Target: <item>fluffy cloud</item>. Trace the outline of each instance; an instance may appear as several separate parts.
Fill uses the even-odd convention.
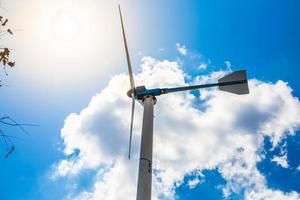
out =
[[[300,125],[300,105],[298,99],[292,96],[290,87],[283,80],[273,84],[262,82],[254,79],[249,81],[250,95],[240,96],[222,92],[212,89],[203,91],[199,98],[187,92],[170,94],[158,97],[158,101],[155,107],[154,134],[154,156],[153,199],[175,199],[175,188],[181,184],[185,176],[191,174],[198,174],[199,176],[189,181],[191,188],[201,183],[201,171],[205,169],[217,169],[227,182],[223,189],[224,197],[228,196],[233,193],[238,193],[243,190],[245,199],[296,199],[300,196],[295,192],[285,193],[267,188],[265,178],[256,167],[257,162],[261,160],[260,152],[263,148],[263,140],[266,136],[271,138],[272,143],[274,148],[287,133],[293,135]],[[55,164],[52,178],[58,178],[64,176],[75,176],[88,169],[96,170],[93,187],[76,195],[71,199],[103,199],[107,200],[134,199],[136,189],[140,135],[142,116],[142,107],[138,104],[136,111],[133,136],[133,160],[126,160],[127,152],[130,112],[130,101],[126,95],[129,86],[127,74],[121,74],[113,77],[106,88],[94,96],[88,105],[79,114],[73,113],[68,116],[60,133],[64,143],[64,152],[67,157]],[[179,86],[185,85],[185,75],[177,62],[161,61],[146,57],[143,61],[141,73],[134,75],[138,86],[146,83],[147,88]],[[206,76],[196,77],[192,83],[201,83],[213,81],[224,75],[226,71],[219,71]]]

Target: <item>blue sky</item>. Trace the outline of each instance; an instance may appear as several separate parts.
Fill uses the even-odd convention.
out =
[[[126,72],[126,66],[117,10],[117,2],[88,0],[84,2],[80,1],[31,1],[27,3],[14,0],[1,3],[8,11],[3,10],[1,14],[9,18],[10,26],[20,30],[12,37],[6,37],[1,40],[1,45],[10,45],[14,50],[12,54],[17,63],[16,69],[10,70],[7,78],[1,72],[1,77],[10,87],[1,87],[1,114],[6,114],[18,121],[38,124],[38,127],[28,127],[29,137],[17,130],[1,126],[2,130],[24,138],[20,140],[14,140],[16,150],[9,159],[5,159],[5,144],[1,141],[0,157],[1,189],[0,199],[62,199],[68,196],[74,198],[84,191],[94,192],[93,187],[97,181],[97,174],[105,164],[101,161],[94,166],[84,169],[72,175],[67,174],[54,180],[50,178],[59,162],[66,160],[76,160],[76,153],[70,156],[63,153],[70,145],[79,149],[79,154],[85,150],[61,137],[61,128],[72,126],[64,121],[71,113],[79,113],[82,109],[87,108],[91,98],[108,86],[110,80],[116,80],[115,75]],[[166,60],[177,62],[181,70],[190,76],[185,78],[187,82],[195,81],[198,76],[208,76],[215,71],[226,71],[227,67],[225,62],[229,61],[232,70],[246,69],[250,78],[273,84],[280,80],[287,82],[292,91],[286,99],[300,98],[300,83],[298,79],[300,60],[300,23],[299,2],[295,0],[279,1],[261,1],[257,0],[247,1],[223,1],[209,0],[184,2],[180,1],[121,1],[121,2],[125,19],[126,30],[132,58],[136,75],[142,77],[146,72],[139,66],[150,62],[140,59],[149,56],[159,61]],[[265,177],[267,188],[288,194],[293,191],[299,194],[300,162],[298,156],[300,152],[299,121],[293,119],[295,133],[285,133],[276,146],[272,147],[272,138],[266,133],[259,137],[264,139],[257,150],[261,158],[255,165],[261,175]],[[233,180],[226,177],[226,170],[221,167],[224,163],[218,162],[209,166],[201,163],[194,164],[202,168],[201,175],[186,170],[184,166],[181,173],[185,174],[180,185],[174,189],[174,199],[224,199],[223,189],[228,182]],[[227,199],[244,199],[248,189],[242,188],[236,192],[231,192]],[[196,100],[193,106],[205,112],[207,108],[206,101]],[[289,167],[284,167],[273,160],[274,156],[285,157]],[[127,146],[127,129],[124,129],[125,139],[116,139],[116,144]],[[177,43],[187,48],[187,55],[180,54],[176,47]],[[189,180],[199,180],[199,184],[192,188],[188,186]],[[162,133],[165,127],[157,121],[157,134]],[[137,113],[136,126],[136,141],[140,132]],[[177,84],[170,75],[170,80],[165,80],[167,85]],[[99,120],[96,128],[101,129],[103,124],[110,122]],[[58,28],[58,32],[47,32],[49,23],[49,29]],[[114,126],[113,130],[122,131],[124,127]],[[206,69],[199,69],[199,64],[207,64]],[[126,163],[134,168],[136,160]],[[109,159],[114,157],[118,153],[108,151],[112,155]],[[299,110],[299,101],[295,106],[293,110]],[[277,85],[274,90],[279,92],[281,88]],[[136,171],[129,170],[134,178]],[[296,118],[300,113],[290,114]],[[245,117],[246,122],[252,119]],[[122,150],[120,154],[126,157]]]

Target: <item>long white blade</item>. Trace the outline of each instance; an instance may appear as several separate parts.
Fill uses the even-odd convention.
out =
[[[127,42],[125,32],[122,16],[122,14],[121,9],[119,4],[118,8],[119,7],[120,20],[121,20],[122,31],[124,43],[125,48],[126,56],[128,67],[129,77],[130,81],[131,89],[134,89],[135,85],[133,75],[131,63],[129,54]]]
[[[131,156],[131,149],[132,137],[133,123],[134,117],[135,103],[135,99],[136,98],[132,97],[132,103],[131,118],[130,130],[129,145],[129,152],[128,156],[129,160]]]

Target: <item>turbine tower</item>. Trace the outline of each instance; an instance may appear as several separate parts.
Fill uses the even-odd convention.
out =
[[[130,89],[127,93],[128,97],[132,98],[132,105],[129,142],[129,152],[128,157],[130,160],[131,152],[131,148],[132,134],[135,103],[136,99],[143,105],[144,109],[142,127],[141,146],[140,150],[139,169],[138,175],[137,196],[136,200],[151,200],[152,168],[153,137],[153,120],[154,116],[153,114],[155,102],[157,101],[156,96],[171,93],[199,89],[211,87],[218,87],[220,90],[240,95],[249,93],[248,82],[245,70],[237,71],[227,75],[222,78],[218,80],[218,83],[199,85],[187,86],[172,88],[164,88],[146,89],[145,86],[135,86],[129,52],[125,32],[121,9],[119,4],[119,12],[121,24],[123,38],[128,68],[129,77],[130,85]]]

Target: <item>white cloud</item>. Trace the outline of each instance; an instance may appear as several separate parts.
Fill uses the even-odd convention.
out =
[[[298,170],[300,173],[300,165],[295,169]]]
[[[280,192],[282,191],[268,189],[264,188],[264,190],[252,191],[248,193],[246,193],[245,200],[299,200],[300,196],[300,195],[295,192],[286,193]]]
[[[189,188],[192,189],[196,187],[200,182],[200,180],[198,179],[191,179],[193,180],[189,180],[188,183]]]
[[[231,61],[225,61],[225,66],[226,64],[227,71],[231,71],[231,66],[232,66],[230,62]]]
[[[137,168],[133,163],[127,164],[130,162],[125,158],[119,158],[109,170],[104,172],[100,171],[96,176],[96,180],[93,187],[91,191],[85,191],[81,193],[75,197],[71,196],[70,199],[75,200],[105,199],[106,200],[131,199],[135,199],[136,188],[132,186],[136,184],[136,179],[132,179],[132,175],[136,172],[132,170]]]
[[[179,43],[176,43],[176,47],[178,51],[181,55],[186,55],[187,54],[187,50],[186,46]]]
[[[208,65],[205,63],[203,63],[199,65],[199,69],[203,69],[203,70],[207,68]]]
[[[284,168],[288,168],[289,166],[287,160],[287,156],[286,154],[282,156],[274,156],[272,159],[272,161],[277,163],[279,165]]]
[[[257,153],[263,146],[263,137],[270,136],[274,148],[286,134],[294,134],[300,124],[300,105],[298,99],[292,96],[291,90],[286,83],[279,81],[275,84],[267,83],[256,80],[249,80],[250,95],[240,96],[213,90],[206,90],[200,94],[200,99],[203,107],[199,110],[195,104],[196,97],[188,92],[176,93],[158,97],[158,101],[155,107],[154,148],[154,164],[155,174],[153,178],[153,199],[158,199],[159,195],[164,199],[175,199],[175,187],[181,185],[185,176],[206,169],[218,169],[224,179],[228,182],[223,189],[225,196],[244,190],[246,199],[268,199],[272,196],[284,199],[294,199],[300,196],[295,191],[287,194],[277,190],[267,189],[265,177],[256,169],[256,163],[261,160],[261,156]],[[78,114],[70,114],[65,121],[61,134],[64,144],[64,152],[67,156],[79,149],[81,153],[74,159],[66,159],[57,163],[54,168],[54,177],[67,176],[74,176],[87,169],[94,169],[99,172],[94,178],[94,186],[71,198],[84,199],[133,199],[136,191],[136,181],[142,113],[142,107],[137,105],[134,128],[132,160],[126,160],[130,114],[130,101],[126,95],[129,85],[127,75],[121,74],[113,77],[106,88],[94,96],[89,104]],[[148,57],[143,59],[142,72],[135,75],[137,86],[146,83],[148,88],[178,86],[186,84],[184,80],[185,74],[181,69],[177,62],[161,61]],[[216,79],[228,72],[220,71],[206,76],[197,77],[193,82],[197,83],[208,82]],[[188,180],[191,186],[198,184],[198,179]]]

